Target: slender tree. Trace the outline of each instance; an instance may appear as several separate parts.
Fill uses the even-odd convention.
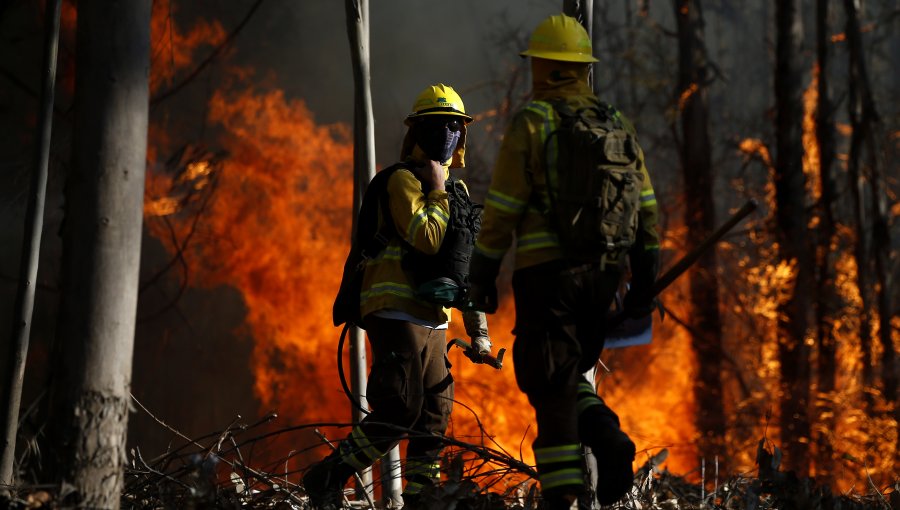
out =
[[[62,230],[64,251],[62,293],[56,353],[56,377],[51,393],[54,454],[59,455],[59,479],[75,486],[76,507],[118,509],[123,480],[138,283],[148,119],[148,94],[151,0],[120,0],[107,2],[82,2],[78,3],[77,60],[73,165],[65,187],[65,222]]]
[[[815,261],[806,242],[808,219],[806,204],[806,180],[802,168],[803,147],[801,133],[802,116],[800,51],[802,32],[799,4],[798,0],[776,0],[776,39],[775,88],[776,110],[775,211],[780,258],[793,266],[794,276],[792,289],[787,289],[788,300],[779,306],[777,322],[778,354],[780,363],[781,393],[780,412],[781,440],[785,454],[785,465],[804,477],[808,472],[810,426],[808,409],[810,389],[810,353],[806,341],[811,326],[812,296],[812,270]]]
[[[682,142],[680,149],[682,172],[685,184],[685,204],[684,221],[687,233],[687,246],[698,246],[715,228],[715,201],[713,195],[713,175],[708,127],[708,88],[709,82],[707,57],[704,39],[704,19],[700,0],[673,0],[673,6],[677,24],[679,64],[676,94],[681,120]],[[718,456],[720,464],[727,460],[724,441],[726,428],[722,390],[722,370],[721,319],[718,307],[719,291],[716,254],[713,249],[701,256],[690,277],[690,290],[693,323],[692,344],[697,360],[699,373],[694,389],[697,410],[695,420],[700,437],[698,446],[701,454],[709,457]]]
[[[352,231],[351,239],[355,237],[358,213],[366,187],[374,175],[375,161],[374,136],[374,121],[372,105],[370,81],[369,36],[369,0],[345,0],[346,21],[351,52],[354,82],[354,187]],[[367,367],[365,337],[361,329],[354,326],[350,332],[351,384],[354,393],[363,407],[367,406],[365,398],[367,379]],[[395,447],[385,456],[384,471],[384,498],[398,503],[400,498],[399,450]],[[365,486],[357,489],[371,491],[372,471],[368,469],[361,474]],[[355,422],[359,422],[365,416],[362,410],[353,406],[351,410]]]
[[[49,168],[49,158],[52,126],[61,6],[61,0],[53,0],[46,4],[43,72],[42,77],[42,88],[33,173],[26,214],[23,253],[21,260],[20,279],[16,298],[13,339],[10,343],[10,353],[6,384],[2,397],[4,405],[1,409],[5,415],[2,455],[0,459],[0,487],[14,485],[14,466],[20,402],[30,336],[43,225],[44,208]]]
[[[816,307],[817,391],[815,420],[819,423],[819,435],[814,442],[816,446],[816,477],[826,483],[832,483],[833,443],[837,439],[829,435],[835,428],[834,409],[832,394],[836,387],[836,319],[841,305],[836,289],[835,274],[835,260],[837,252],[836,223],[834,210],[838,194],[833,169],[835,154],[834,120],[830,96],[829,59],[830,37],[828,19],[829,15],[828,0],[817,0],[816,7],[817,92],[816,121],[816,138],[819,155],[818,171],[821,184],[821,194],[816,211],[819,219],[816,253],[817,262],[816,287]]]
[[[853,0],[845,0],[846,30],[849,53],[849,103],[852,130],[848,169],[852,166],[852,176],[859,191],[857,206],[861,214],[865,215],[864,186],[867,179],[871,201],[868,212],[871,223],[871,238],[862,243],[868,249],[862,254],[866,259],[858,259],[858,273],[868,272],[871,267],[874,275],[875,305],[878,311],[878,337],[881,349],[881,370],[882,390],[886,400],[892,405],[895,420],[900,424],[900,407],[898,403],[898,381],[900,369],[892,337],[891,319],[894,315],[891,301],[893,285],[890,263],[891,254],[887,186],[882,170],[880,140],[881,124],[868,75],[857,7]],[[867,153],[868,180],[861,170],[863,150]],[[900,462],[900,436],[894,457]],[[868,231],[868,225],[859,224],[860,230]],[[860,292],[869,295],[870,291],[860,286]],[[870,324],[866,323],[863,328],[868,330]]]

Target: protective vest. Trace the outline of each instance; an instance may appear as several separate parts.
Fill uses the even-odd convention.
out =
[[[432,256],[410,248],[403,256],[402,267],[409,272],[416,289],[416,295],[422,299],[445,306],[461,306],[467,295],[469,286],[468,270],[477,235],[480,229],[482,206],[471,201],[465,185],[458,179],[451,177],[444,183],[449,197],[450,215],[443,241],[438,252]]]
[[[362,327],[362,317],[369,312],[387,308],[401,310],[427,321],[444,322],[449,321],[449,311],[442,307],[456,305],[463,299],[468,288],[468,266],[480,222],[480,207],[470,201],[464,184],[456,178],[449,178],[445,185],[446,190],[423,190],[421,184],[404,162],[380,171],[369,184],[363,197],[357,224],[357,230],[345,263],[343,278],[333,309],[333,319],[336,326],[348,322]],[[391,211],[389,186],[395,186],[394,193],[426,197],[426,205],[417,211]],[[409,217],[407,224],[398,225],[400,212]],[[393,176],[400,170],[404,175]]]

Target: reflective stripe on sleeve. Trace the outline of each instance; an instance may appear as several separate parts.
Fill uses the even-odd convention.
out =
[[[517,238],[517,252],[525,252],[544,248],[559,247],[560,245],[558,237],[556,234],[548,231],[537,231]]]
[[[657,204],[654,191],[651,189],[647,190],[642,190],[640,196],[641,208],[645,208],[653,206]]]
[[[521,213],[527,206],[527,202],[523,201],[502,193],[493,189],[490,189],[486,199],[486,204],[489,204],[502,211],[515,214]]]
[[[449,218],[439,206],[435,205],[428,205],[411,218],[407,229],[409,241],[414,241],[419,231],[430,219],[438,223],[445,228],[449,220]]]
[[[541,116],[544,122],[540,128],[539,132],[542,145],[546,145],[545,163],[546,163],[547,182],[558,182],[557,162],[558,160],[558,138],[554,137],[549,144],[546,144],[547,137],[557,129],[555,113],[553,107],[550,103],[542,101],[533,101],[524,108],[527,110],[536,113]]]

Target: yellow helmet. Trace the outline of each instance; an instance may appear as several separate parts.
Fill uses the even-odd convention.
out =
[[[527,50],[520,53],[521,56],[527,56],[559,61],[589,63],[598,61],[592,54],[592,46],[590,37],[584,27],[574,18],[565,14],[551,16],[539,24],[532,33]]]
[[[461,98],[452,87],[440,83],[425,88],[418,96],[413,105],[412,112],[406,118],[405,124],[410,125],[414,119],[430,115],[445,115],[458,116],[463,118],[466,125],[474,119],[470,116],[466,115],[464,105]]]

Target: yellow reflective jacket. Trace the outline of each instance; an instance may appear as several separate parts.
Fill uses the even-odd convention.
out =
[[[403,251],[408,248],[405,243],[426,254],[436,254],[443,241],[450,215],[448,193],[444,190],[432,190],[425,194],[421,183],[411,170],[401,167],[388,179],[387,188],[390,213],[399,237],[393,237],[385,249],[366,263],[360,298],[362,316],[384,309],[398,310],[423,320],[439,323],[450,322],[450,310],[416,297],[411,279],[401,266]],[[416,146],[409,149],[412,153],[405,159],[411,168],[418,167],[423,156],[420,149]],[[453,159],[453,164],[461,160],[462,146]],[[379,230],[385,220],[379,207]],[[447,162],[444,167],[448,177],[451,162]]]
[[[562,258],[562,254],[555,230],[546,214],[541,212],[549,209],[547,189],[544,140],[559,122],[559,117],[546,100],[562,97],[575,110],[596,100],[587,84],[587,67],[568,65],[546,60],[539,60],[533,63],[534,83],[534,100],[515,115],[505,134],[493,172],[492,181],[486,198],[483,219],[475,250],[491,259],[501,259],[511,246],[515,234],[515,270]],[[659,239],[656,228],[658,215],[655,197],[642,152],[638,156],[640,169],[644,175],[640,216],[642,228],[639,240],[647,250],[659,249]],[[634,132],[630,122],[622,118],[625,127]]]

